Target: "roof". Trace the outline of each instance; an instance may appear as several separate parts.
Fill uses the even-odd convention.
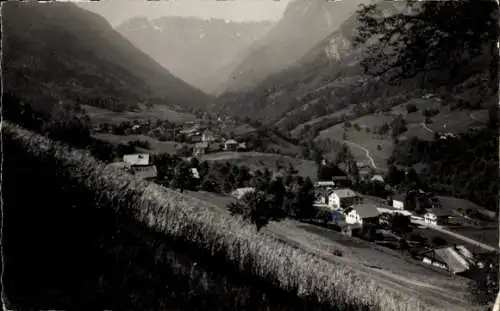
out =
[[[471,261],[474,259],[474,255],[463,245],[458,245],[454,247],[456,248],[456,249],[459,254],[466,259]]]
[[[371,181],[377,181],[384,182],[384,180],[383,176],[379,175],[374,175],[371,179]]]
[[[231,196],[236,197],[234,198],[240,199],[247,193],[249,193],[255,191],[255,188],[253,187],[245,187],[243,188],[239,188],[235,190],[231,193]]]
[[[406,197],[406,194],[404,193],[399,193],[401,194],[396,194],[392,196],[392,200],[394,200],[404,202]]]
[[[431,214],[431,213],[439,217],[440,216],[450,216],[451,214],[450,212],[440,208],[433,208],[429,210],[428,211],[427,213]]]
[[[331,181],[319,181],[314,184],[316,187],[327,186],[335,186],[335,182]]]
[[[157,170],[156,166],[152,165],[150,166],[140,166],[132,167],[132,171],[134,175],[139,177],[142,178],[153,178],[157,177]]]
[[[232,139],[228,140],[224,143],[227,144],[238,144],[238,142],[236,140]]]
[[[356,197],[359,195],[354,191],[348,188],[343,188],[345,189],[337,189],[333,191],[339,198],[343,198]]]
[[[123,161],[131,165],[145,165],[145,166],[149,165],[149,154],[145,153],[147,154],[132,154],[124,155],[123,157]]]
[[[461,256],[454,248],[450,246],[451,247],[439,248],[434,250],[436,257],[447,264],[450,271],[454,273],[460,273],[465,271],[469,269],[469,264],[466,259]]]
[[[375,204],[361,203],[363,204],[356,204],[351,206],[351,209],[356,211],[360,216],[362,218],[370,218],[379,216],[380,214]]]
[[[209,144],[206,142],[199,142],[195,144],[194,147],[195,148],[208,148]]]

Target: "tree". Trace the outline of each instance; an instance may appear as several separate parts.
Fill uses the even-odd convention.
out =
[[[388,133],[390,129],[389,125],[385,122],[384,123],[378,130],[378,132],[380,135],[384,135]]]
[[[470,267],[470,274],[473,280],[469,284],[470,293],[472,294],[474,302],[481,305],[492,306],[499,291],[498,277],[499,267],[498,254],[494,252],[488,253],[479,254],[475,260],[475,264]]]
[[[414,104],[407,104],[406,107],[407,112],[409,113],[413,113],[418,111],[418,109],[416,105]]]
[[[191,183],[192,175],[189,165],[184,161],[182,161],[178,166],[176,169],[174,177],[170,185],[174,188],[179,188],[181,193],[187,188],[189,187]]]
[[[90,119],[83,108],[79,105],[62,102],[60,102],[54,106],[50,118],[50,120],[43,125],[42,131],[46,133],[51,139],[70,142],[74,145],[79,146],[86,145],[90,140]]]
[[[396,213],[391,219],[390,226],[392,231],[399,235],[403,236],[407,234],[412,231],[411,225],[411,221],[409,216],[401,215],[403,214]]]
[[[313,216],[315,212],[313,205],[315,200],[314,191],[314,185],[308,176],[304,181],[299,184],[298,183],[297,192],[295,196],[296,200],[293,206],[293,210],[296,216],[301,219],[314,217]]]
[[[432,238],[431,242],[435,247],[439,247],[447,245],[448,243],[445,239],[439,236],[436,236]]]
[[[263,227],[267,225],[273,216],[277,214],[265,192],[256,190],[245,194],[240,201],[233,203],[228,204],[228,209],[232,215],[241,215],[244,220],[248,221],[256,226],[257,231],[260,231]]]

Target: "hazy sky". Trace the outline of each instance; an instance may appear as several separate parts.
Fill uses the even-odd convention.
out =
[[[287,5],[290,0],[282,0],[278,1],[268,0],[231,0],[227,1],[205,0],[164,0],[156,1],[134,0],[102,0],[98,2],[89,2],[75,1],[81,7],[85,9],[101,15],[109,21],[113,26],[117,26],[124,21],[133,17],[143,16],[151,19],[163,16],[186,16],[204,18],[216,18],[240,21],[273,20],[279,19],[282,15]]]

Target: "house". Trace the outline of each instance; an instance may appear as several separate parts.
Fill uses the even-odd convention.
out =
[[[157,169],[155,165],[150,165],[144,166],[140,165],[142,166],[132,166],[131,169],[131,173],[140,178],[147,180],[151,180],[156,178],[157,176]]]
[[[198,142],[200,143],[196,143],[193,148],[193,155],[194,157],[198,157],[204,155],[207,151],[209,146],[207,142]]]
[[[150,159],[149,154],[129,154],[123,156],[123,162],[127,163],[133,166],[145,166],[149,165],[149,161]]]
[[[237,199],[239,199],[238,200],[242,198],[245,194],[250,193],[255,191],[255,188],[253,187],[245,187],[243,188],[239,188],[233,191],[230,195]]]
[[[245,151],[247,150],[247,146],[245,142],[243,142],[239,144],[237,148],[237,151]]]
[[[471,262],[464,257],[453,245],[444,247],[433,249],[420,254],[424,263],[433,265],[439,267],[448,271],[454,274],[458,274],[466,272],[471,267]]]
[[[424,221],[429,224],[434,225],[440,225],[447,224],[451,214],[443,209],[433,208],[424,214]]]
[[[370,180],[372,182],[379,182],[384,183],[384,179],[383,176],[382,176],[378,174],[377,174],[373,176],[372,177]]]
[[[404,194],[396,194],[398,195],[394,195],[391,200],[392,200],[392,206],[396,209],[400,210],[404,210],[405,204],[404,205],[406,195]]]
[[[344,209],[352,205],[361,203],[362,199],[360,195],[354,191],[348,188],[341,189],[334,189],[328,197],[328,205],[333,209]]]
[[[237,151],[238,146],[239,144],[236,140],[230,139],[231,140],[227,140],[224,144],[224,150],[229,151]]]
[[[369,224],[378,224],[379,221],[378,218],[380,214],[377,208],[374,204],[364,203],[359,204],[355,204],[349,207],[345,210],[346,216],[346,223],[350,225],[358,224],[362,226]]]
[[[197,179],[201,178],[200,177],[198,170],[195,168],[191,168],[191,174],[193,178]]]
[[[214,142],[216,139],[215,135],[210,131],[207,130],[202,133],[201,140],[203,142]]]

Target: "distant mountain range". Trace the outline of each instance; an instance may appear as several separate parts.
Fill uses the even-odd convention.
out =
[[[138,47],[175,75],[192,85],[208,93],[214,92],[222,83],[226,81],[231,73],[242,60],[243,52],[247,50],[253,42],[261,38],[274,26],[274,22],[269,21],[253,22],[234,22],[221,19],[209,19],[205,20],[197,18],[181,17],[163,17],[152,20],[142,17],[137,17],[126,21],[117,27],[116,30]]]
[[[3,57],[5,84],[5,91],[10,92],[33,105],[35,109],[47,111],[59,100],[92,105],[110,109],[130,109],[140,102],[149,102],[166,105],[179,110],[205,109],[212,98],[204,93],[176,77],[114,30],[104,18],[80,8],[73,4],[59,2],[45,3],[27,2],[29,3],[11,2],[3,4]]]
[[[361,3],[368,3],[370,0],[353,0],[338,2],[331,2],[323,0],[296,0],[289,3],[282,19],[263,37],[254,43],[246,53],[244,59],[232,73],[227,82],[220,87],[219,91],[230,92],[247,91],[255,87],[269,75],[283,70],[293,65],[322,40],[334,31],[338,29],[343,22],[353,14]]]

